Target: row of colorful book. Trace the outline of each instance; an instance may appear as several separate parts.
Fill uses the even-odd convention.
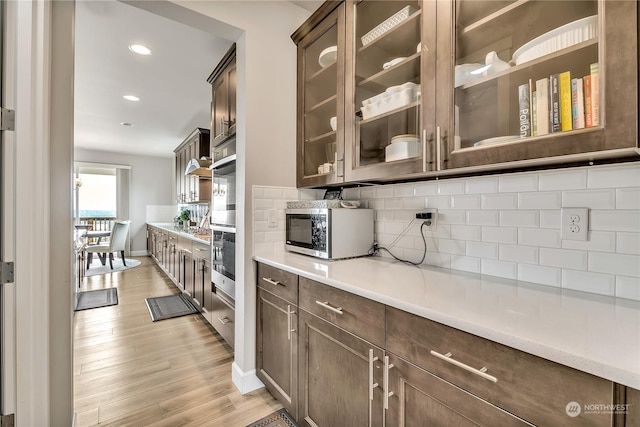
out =
[[[590,74],[577,78],[572,78],[569,71],[553,75],[549,77],[523,84],[518,87],[519,105],[519,132],[521,137],[538,136],[556,132],[580,129],[599,125],[599,81],[598,62],[590,65]]]

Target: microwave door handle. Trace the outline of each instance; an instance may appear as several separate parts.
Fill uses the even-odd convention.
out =
[[[210,225],[210,229],[214,231],[217,231],[231,233],[236,233],[236,228],[234,227],[223,226],[215,225]]]

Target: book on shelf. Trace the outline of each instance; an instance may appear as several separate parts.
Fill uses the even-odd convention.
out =
[[[572,90],[572,109],[573,129],[581,129],[585,127],[584,103],[583,84],[583,78],[574,78],[571,80]]]
[[[592,115],[592,111],[591,88],[591,75],[587,75],[583,77],[584,106],[585,114],[585,127],[593,127]]]
[[[567,71],[559,74],[559,83],[560,105],[560,126],[562,131],[568,131],[572,130],[572,105],[571,82],[571,76],[569,71]]]
[[[561,129],[560,100],[559,87],[559,74],[554,74],[550,76],[550,91],[549,95],[550,111],[550,132],[559,132]]]
[[[537,136],[538,134],[537,124],[538,122],[537,111],[537,92],[533,91],[530,96],[531,102],[531,129],[532,127],[531,134],[533,136]],[[530,86],[531,88],[531,83]]]
[[[542,78],[544,79],[537,80],[535,84],[536,88],[536,129],[537,135],[544,135],[549,133],[549,120],[550,116],[549,111],[549,78]]]
[[[600,100],[599,93],[599,67],[598,63],[594,63],[590,65],[591,85],[591,108],[592,126],[599,126],[599,104]]]
[[[525,83],[518,87],[519,107],[519,134],[521,138],[527,137],[531,136],[530,107],[530,94],[529,83]]]

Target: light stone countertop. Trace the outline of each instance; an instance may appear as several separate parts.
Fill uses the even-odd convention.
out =
[[[257,253],[253,256],[256,261],[282,269],[441,323],[555,362],[640,390],[640,302],[458,271],[426,266],[418,267],[378,257],[370,257],[336,261],[325,261],[302,255],[282,251]]]
[[[179,230],[174,227],[173,223],[147,223],[148,225],[163,229],[190,239],[201,243],[210,244],[210,240],[201,238],[196,235]],[[210,239],[210,233],[209,236]]]

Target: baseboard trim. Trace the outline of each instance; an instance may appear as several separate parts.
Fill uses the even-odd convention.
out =
[[[234,362],[232,365],[232,380],[237,389],[243,394],[245,394],[264,387],[264,385],[257,377],[255,369],[247,372],[243,372],[241,368]]]
[[[131,251],[130,254],[132,256],[147,256],[149,255],[147,250],[142,250],[140,251]]]

